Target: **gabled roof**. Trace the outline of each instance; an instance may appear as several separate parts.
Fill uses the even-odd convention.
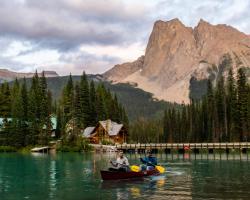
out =
[[[56,130],[57,124],[57,118],[53,116],[51,118],[50,116],[51,126],[51,130]],[[43,129],[46,129],[46,124],[44,124],[43,127]]]
[[[94,131],[95,127],[88,127],[84,129],[83,136],[87,138],[91,137],[92,132]]]
[[[110,136],[115,136],[119,133],[123,126],[123,124],[119,124],[110,120],[106,120],[104,121],[99,121],[99,122],[102,126],[107,132],[109,135]]]

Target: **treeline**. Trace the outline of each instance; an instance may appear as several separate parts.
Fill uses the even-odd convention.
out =
[[[9,146],[20,147],[38,145],[47,145],[51,138],[52,123],[51,118],[53,117],[57,118],[56,138],[67,138],[68,136],[65,132],[66,127],[73,122],[74,126],[74,134],[68,134],[79,136],[82,130],[88,126],[95,126],[98,120],[103,120],[110,119],[114,121],[123,123],[128,127],[128,120],[127,115],[123,107],[118,102],[116,96],[112,95],[110,91],[105,88],[102,84],[96,86],[93,81],[89,83],[85,74],[82,75],[80,82],[73,83],[71,74],[67,83],[62,92],[61,98],[57,101],[53,100],[50,90],[47,87],[47,82],[43,72],[40,78],[36,72],[30,84],[29,88],[26,83],[26,79],[21,80],[15,80],[13,84],[5,83],[1,84],[0,89],[0,116],[1,120],[0,135],[0,146]],[[67,140],[68,143],[79,142],[75,140]]]
[[[21,84],[17,79],[11,87],[7,82],[1,85],[0,92],[0,115],[2,123],[1,122],[0,141],[0,146],[9,146],[22,147],[30,145],[40,144],[43,145],[48,143],[49,141],[51,127],[51,123],[50,116],[52,112],[52,101],[51,94],[47,87],[46,79],[43,72],[41,77],[36,73],[32,79],[31,87],[27,89],[25,77]]]
[[[137,119],[132,123],[130,124],[129,128],[129,142],[132,143],[157,143],[164,142],[163,128],[163,124],[161,119],[155,118],[157,119],[150,119],[142,117],[141,117]]]
[[[200,100],[191,100],[191,105],[182,105],[181,109],[172,108],[165,111],[163,122],[164,130],[164,136],[163,140],[166,142],[237,142],[250,141],[250,88],[243,68],[240,68],[237,73],[236,81],[232,69],[230,69],[226,81],[222,75],[218,79],[214,87],[209,79],[207,85],[207,94]]]
[[[85,73],[83,73],[80,80],[74,83],[70,74],[68,81],[63,90],[62,95],[59,101],[59,105],[57,107],[57,115],[58,119],[57,128],[57,137],[63,136],[64,142],[68,140],[72,142],[74,139],[80,132],[80,131],[89,126],[95,126],[97,122],[103,120],[110,119],[118,123],[123,123],[128,129],[128,118],[126,112],[124,108],[118,101],[116,95],[112,95],[112,93],[101,83],[96,86],[93,81],[89,82]],[[64,129],[70,129],[71,133],[66,139],[64,136]]]

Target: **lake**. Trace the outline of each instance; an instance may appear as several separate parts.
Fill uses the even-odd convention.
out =
[[[0,200],[20,200],[24,199],[45,200],[50,199],[57,200],[61,199],[66,200],[80,200],[95,199],[108,200],[115,199],[119,200],[124,199],[186,199],[250,199],[250,167],[248,159],[248,155],[232,154],[228,156],[224,155],[201,155],[185,154],[185,156],[158,154],[158,162],[166,168],[167,172],[162,175],[133,181],[102,181],[100,178],[100,169],[104,169],[108,167],[108,161],[116,156],[114,153],[99,154],[95,153],[89,153],[85,154],[75,153],[37,154],[0,153]],[[130,163],[138,163],[139,155],[132,154],[128,156]]]

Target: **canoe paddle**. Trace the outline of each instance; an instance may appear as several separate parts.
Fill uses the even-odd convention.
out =
[[[156,169],[157,170],[161,173],[164,173],[165,172],[165,168],[161,166],[155,165],[154,165],[151,163],[149,163],[149,164],[154,166]],[[131,166],[130,167],[131,171],[136,172],[140,172],[141,170],[139,166],[133,165]]]
[[[164,173],[165,172],[165,168],[161,166],[155,165],[155,167],[160,173]]]
[[[130,165],[130,170],[134,172],[140,172],[141,170],[139,166],[133,165],[131,167]]]
[[[154,164],[150,162],[146,162],[146,163],[151,165],[155,167],[160,173],[164,173],[165,172],[165,168],[161,166],[158,165],[154,165]]]

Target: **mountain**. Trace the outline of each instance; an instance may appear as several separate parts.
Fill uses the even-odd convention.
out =
[[[0,69],[0,83],[6,81],[11,81],[17,78],[19,79],[24,77],[28,78],[33,77],[34,73],[20,73],[11,71],[7,69]],[[56,77],[59,75],[54,71],[44,71],[46,77]],[[41,76],[41,73],[38,73],[39,76]]]
[[[117,65],[113,68],[103,74],[106,79],[114,84],[119,83],[130,83],[140,88],[153,94],[157,98],[172,102],[183,103],[181,102],[189,103],[189,97],[199,97],[203,94],[207,79],[217,80],[218,76],[225,75],[231,66],[235,73],[239,67],[245,67],[249,75],[250,65],[250,37],[247,35],[230,26],[220,24],[218,25],[213,25],[201,19],[195,28],[187,27],[178,19],[174,19],[169,21],[156,21],[149,39],[146,50],[144,55],[134,62]]]

